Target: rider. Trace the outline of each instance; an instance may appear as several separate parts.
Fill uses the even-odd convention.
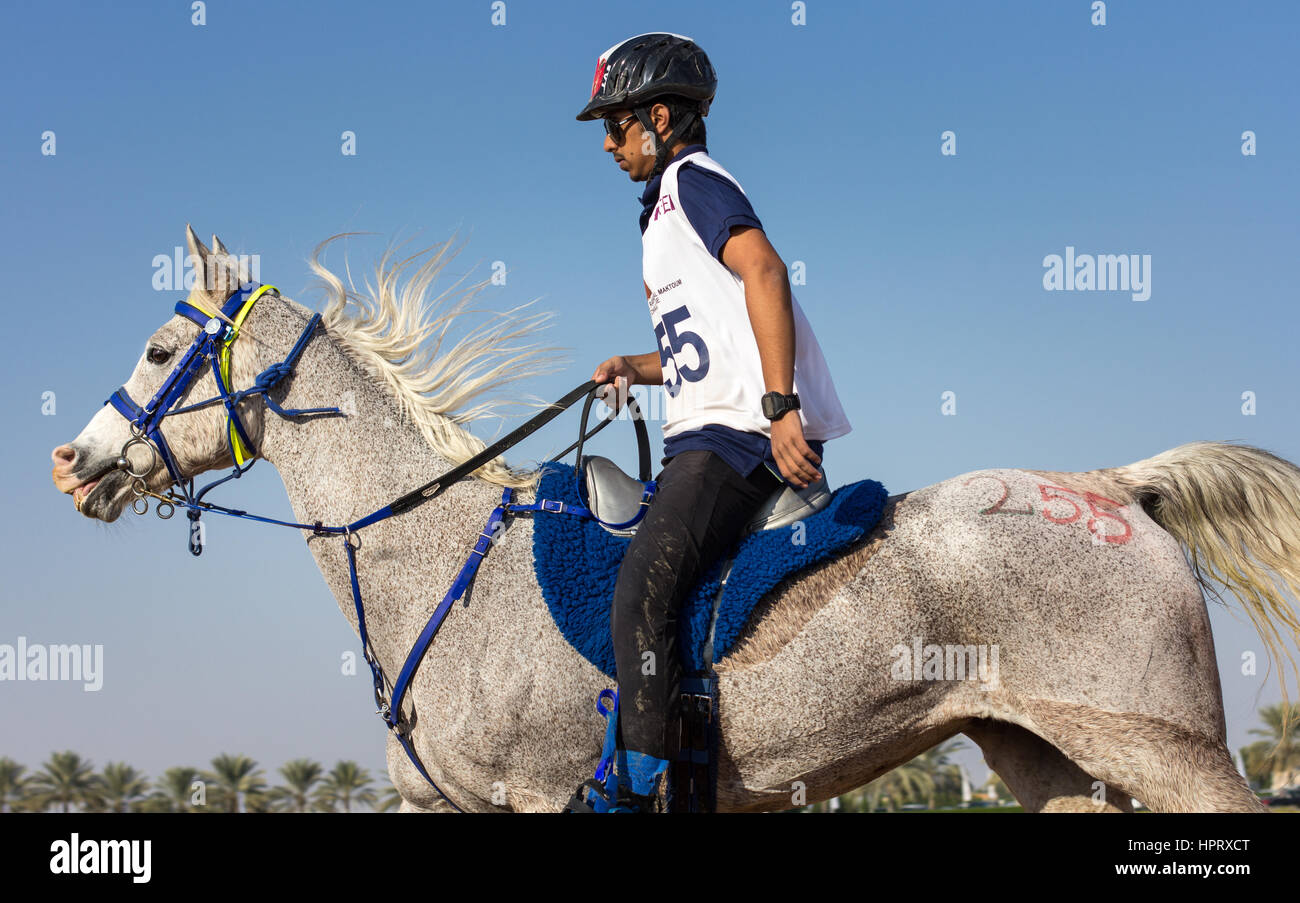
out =
[[[665,447],[657,493],[628,547],[620,568],[611,611],[619,700],[618,811],[653,811],[658,780],[676,751],[676,707],[681,668],[676,647],[678,607],[704,570],[735,545],[745,524],[783,482],[801,489],[825,479],[819,471],[824,442],[851,431],[815,336],[789,286],[786,270],[738,182],[706,153],[704,119],[716,91],[717,77],[704,51],[688,38],[666,32],[631,37],[606,51],[597,62],[590,100],[576,119],[605,121],[604,148],[633,181],[649,183],[640,198],[644,286],[659,349],[647,354],[611,357],[597,367],[592,379],[613,384],[605,398],[616,411],[631,384],[664,385],[666,395]]]

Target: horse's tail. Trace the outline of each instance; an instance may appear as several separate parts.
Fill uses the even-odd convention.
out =
[[[1211,594],[1218,595],[1207,578],[1212,577],[1239,597],[1272,658],[1280,662],[1283,656],[1295,672],[1296,668],[1279,628],[1285,628],[1291,641],[1300,646],[1300,620],[1283,593],[1300,596],[1300,467],[1265,450],[1247,445],[1213,441],[1196,441],[1131,464],[1101,471],[1190,552],[1192,569],[1199,583]],[[1290,711],[1287,683],[1279,666],[1279,676],[1286,712]]]

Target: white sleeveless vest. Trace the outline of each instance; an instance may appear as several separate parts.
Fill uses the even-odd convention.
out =
[[[771,436],[771,423],[762,413],[761,399],[766,390],[758,348],[747,311],[743,281],[709,252],[683,211],[678,192],[678,170],[686,161],[722,175],[743,191],[738,182],[702,150],[671,163],[663,172],[659,197],[643,234],[643,274],[650,291],[648,306],[659,345],[666,399],[665,438],[712,423]],[[796,344],[793,390],[801,398],[799,414],[806,440],[828,440],[849,433],[852,428],[839,401],[818,341],[798,302],[791,293]]]

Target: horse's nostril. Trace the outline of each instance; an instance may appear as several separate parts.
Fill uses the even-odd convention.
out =
[[[52,453],[52,460],[57,465],[71,465],[76,459],[76,450],[70,445],[63,445],[54,449]]]

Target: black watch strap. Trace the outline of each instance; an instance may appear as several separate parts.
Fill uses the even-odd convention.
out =
[[[765,394],[762,399],[763,413],[770,420],[778,419],[789,411],[801,409],[798,394],[785,395],[779,392],[774,391]]]

